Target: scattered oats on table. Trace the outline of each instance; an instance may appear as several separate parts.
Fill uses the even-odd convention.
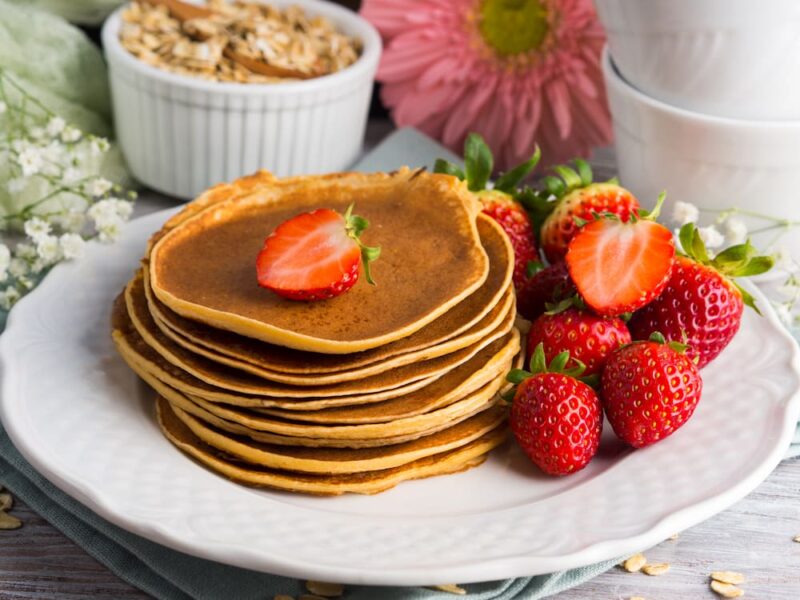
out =
[[[171,72],[213,81],[247,83],[278,83],[292,79],[256,74],[223,54],[227,47],[246,57],[313,77],[330,74],[345,68],[357,60],[361,51],[361,42],[337,31],[331,22],[322,17],[308,17],[301,7],[291,6],[282,10],[269,5],[239,1],[211,0],[205,5],[214,11],[213,16],[188,20],[182,24],[170,16],[165,6],[134,0],[123,13],[119,37],[123,47],[142,62]]]
[[[744,590],[734,585],[713,580],[712,579],[710,586],[713,591],[725,598],[737,598],[744,595]]]
[[[658,576],[666,573],[669,571],[670,567],[669,563],[656,563],[654,564],[647,564],[642,567],[642,571],[647,575],[652,576]]]
[[[306,582],[306,587],[309,592],[318,596],[329,598],[334,598],[342,596],[344,592],[344,588],[342,584],[326,582],[322,582],[310,580]]]
[[[745,577],[742,573],[730,571],[715,571],[711,573],[711,579],[723,583],[739,585],[745,582]]]
[[[624,570],[631,573],[640,571],[647,563],[646,557],[642,553],[638,553],[625,560],[621,565]]]
[[[431,590],[432,589],[449,593],[457,595],[466,595],[467,591],[463,588],[455,584],[440,584],[442,585],[431,586]]]

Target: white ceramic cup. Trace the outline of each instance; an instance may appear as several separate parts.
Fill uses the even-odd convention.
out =
[[[647,96],[625,81],[617,71],[606,48],[603,54],[602,63],[613,123],[620,179],[645,206],[651,207],[660,192],[667,191],[668,203],[677,200],[689,202],[709,211],[721,211],[735,207],[777,218],[800,221],[800,121],[751,121],[714,117],[671,106]],[[765,250],[777,241],[786,245],[794,257],[800,261],[800,227],[787,230],[779,241],[780,230],[774,230],[753,236],[754,243]],[[768,223],[759,219],[744,217],[750,229],[759,229]],[[712,221],[717,213],[704,213],[704,222]]]
[[[672,105],[712,115],[746,119],[791,120],[800,119],[800,0],[766,0],[760,3],[749,0],[595,0],[599,17],[607,32],[608,42],[614,62],[625,79],[646,94]]]
[[[335,4],[318,0],[270,0],[275,5],[299,5],[311,15],[323,15],[340,30],[363,41],[363,52],[354,64],[334,74],[303,81],[274,84],[246,84],[213,82],[172,73],[143,63],[125,50],[118,40],[122,9],[117,10],[104,24],[102,38],[109,69],[117,139],[131,171],[141,182],[161,192],[183,198],[193,198],[212,185],[263,169],[280,176],[338,171],[348,167],[361,152],[375,73],[381,53],[381,37],[370,24],[355,13]]]

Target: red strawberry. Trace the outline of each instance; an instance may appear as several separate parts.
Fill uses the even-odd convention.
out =
[[[621,346],[630,343],[631,336],[623,320],[615,317],[601,317],[570,306],[561,312],[544,314],[534,321],[528,335],[528,351],[531,355],[539,345],[543,346],[545,360],[550,360],[563,351],[568,351],[572,362],[577,361],[585,365],[584,376],[600,374],[609,354]]]
[[[683,227],[680,234],[682,246],[688,257],[678,257],[668,284],[658,298],[635,313],[628,324],[635,339],[647,339],[653,332],[660,331],[668,340],[681,341],[689,345],[688,355],[698,360],[698,367],[702,368],[717,356],[734,337],[739,328],[745,303],[757,310],[753,298],[738,286],[730,277],[754,275],[768,271],[774,260],[767,256],[755,256],[755,250],[749,242],[728,248],[712,259],[708,255],[700,235],[692,223]]]
[[[491,151],[479,134],[472,133],[466,138],[464,150],[465,169],[442,159],[436,161],[434,171],[455,176],[467,182],[469,190],[475,193],[483,205],[483,212],[498,222],[510,239],[515,254],[514,285],[518,289],[524,284],[527,265],[530,261],[538,262],[539,257],[533,225],[525,209],[514,197],[519,183],[533,171],[540,158],[540,152],[538,148],[530,159],[499,176],[491,190],[486,189],[493,169],[493,157]]]
[[[266,239],[264,245],[257,258],[256,266],[259,285],[291,300],[322,300],[338,296],[351,288],[357,282],[362,264],[368,282],[374,284],[370,274],[369,263],[379,257],[380,247],[369,248],[363,245],[358,236],[369,226],[364,218],[352,214],[353,205],[349,206],[344,216],[330,209],[319,209],[298,215],[282,223]]]
[[[566,260],[571,277],[587,305],[598,314],[612,316],[634,311],[654,300],[666,286],[674,264],[675,247],[671,231],[652,220],[658,212],[663,199],[663,195],[651,216],[624,223],[615,218],[600,218],[583,225],[569,245]]]
[[[546,267],[536,262],[529,263],[528,273],[522,285],[517,287],[517,311],[528,320],[534,320],[546,311],[546,304],[550,303],[555,304],[574,295],[576,291],[575,287],[570,278],[566,265],[563,261]]]
[[[684,352],[685,346],[675,342],[665,343],[662,335],[654,334],[651,341],[640,341],[624,346],[612,353],[607,362],[601,378],[601,393],[607,418],[617,436],[633,447],[640,448],[654,443],[672,434],[690,418],[701,396],[702,382],[696,363]]]
[[[518,385],[511,405],[510,424],[513,434],[528,457],[544,472],[553,475],[566,475],[584,468],[596,453],[599,445],[603,419],[600,401],[592,388],[575,378],[581,369],[564,371],[564,367],[569,360],[569,355],[565,352],[554,358],[550,365],[546,366],[542,347],[538,345],[531,360],[531,373],[517,369],[509,373],[509,380]]]
[[[600,183],[593,183],[591,167],[584,160],[576,159],[577,172],[566,165],[553,168],[562,178],[550,176],[544,178],[545,193],[548,197],[555,196],[557,201],[546,203],[547,210],[551,212],[545,217],[540,230],[540,243],[549,262],[554,263],[564,259],[569,243],[579,228],[579,223],[591,220],[595,214],[615,214],[621,221],[626,222],[638,213],[640,205],[636,198],[626,189],[622,187],[615,181]]]
[[[506,193],[493,190],[478,192],[478,197],[481,201],[483,206],[482,212],[488,215],[498,223],[508,236],[514,251],[515,260],[514,265],[513,282],[517,290],[524,286],[527,279],[526,274],[526,269],[529,262],[538,262],[539,257],[532,225],[530,219],[522,205]]]

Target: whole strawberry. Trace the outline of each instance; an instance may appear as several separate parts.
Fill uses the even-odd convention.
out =
[[[499,177],[491,189],[486,189],[493,169],[493,159],[490,149],[480,135],[472,133],[466,138],[464,151],[465,169],[441,159],[437,160],[434,168],[435,172],[453,175],[467,182],[469,190],[475,193],[482,204],[482,211],[496,221],[508,236],[514,251],[515,261],[513,280],[516,290],[525,284],[526,277],[526,269],[529,262],[538,262],[539,257],[533,225],[524,207],[513,196],[519,183],[532,172],[541,157],[538,148],[530,159]]]
[[[621,222],[627,222],[632,216],[637,214],[640,206],[636,198],[626,189],[613,180],[608,182],[593,182],[593,176],[590,166],[583,160],[575,159],[577,171],[567,166],[559,166],[554,168],[560,177],[548,176],[543,179],[544,189],[543,195],[557,199],[544,205],[549,213],[543,220],[539,234],[539,238],[542,249],[549,262],[554,263],[564,259],[569,243],[577,232],[580,223],[592,220],[595,214],[614,214]]]
[[[695,226],[691,222],[682,228],[680,234],[681,244],[687,256],[679,256],[667,285],[657,299],[635,312],[628,325],[634,339],[646,339],[655,331],[662,333],[666,339],[687,343],[689,356],[697,359],[698,368],[702,368],[716,357],[731,341],[739,329],[745,303],[758,311],[753,297],[736,284],[731,278],[760,274],[770,269],[774,261],[770,256],[756,256],[756,250],[749,242],[728,248],[711,259]]]
[[[661,334],[653,334],[650,340],[634,342],[620,348],[611,354],[606,363],[601,380],[601,394],[606,415],[616,435],[623,441],[636,448],[645,447],[669,436],[686,423],[693,413],[702,394],[702,380],[695,362],[685,352],[685,346],[676,342],[666,343]]]
[[[531,355],[538,346],[542,345],[546,361],[563,352],[569,352],[571,364],[585,364],[584,376],[596,375],[601,372],[609,355],[620,346],[630,343],[631,335],[622,319],[614,317],[601,317],[574,307],[570,307],[559,311],[545,313],[533,322],[528,335],[528,351]]]
[[[531,372],[514,369],[507,378],[517,385],[510,412],[510,427],[517,441],[528,457],[543,471],[551,475],[566,475],[580,470],[586,466],[596,453],[599,445],[603,419],[600,401],[592,388],[577,379],[583,368],[564,370],[570,356],[566,352],[555,357],[548,367],[545,362],[543,349],[538,345],[531,360]]]
[[[529,263],[525,279],[521,286],[517,286],[517,310],[525,318],[532,321],[547,311],[546,304],[556,304],[574,295],[576,291],[575,287],[570,278],[566,264],[563,261],[546,267],[537,262]]]

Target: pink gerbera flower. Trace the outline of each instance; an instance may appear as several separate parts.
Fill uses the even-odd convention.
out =
[[[386,47],[376,78],[383,83],[382,99],[398,126],[414,126],[460,153],[466,135],[472,130],[481,134],[493,150],[501,169],[528,159],[536,144],[541,146],[544,164],[560,163],[576,155],[587,156],[592,147],[609,144],[612,135],[599,58],[605,39],[591,0],[364,0],[361,12],[384,36]]]

